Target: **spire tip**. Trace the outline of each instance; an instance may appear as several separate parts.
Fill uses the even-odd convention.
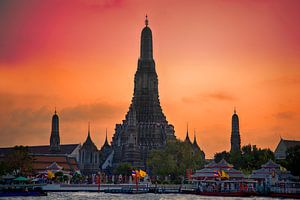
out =
[[[147,13],[146,15],[145,23],[146,27],[147,27],[149,23]]]

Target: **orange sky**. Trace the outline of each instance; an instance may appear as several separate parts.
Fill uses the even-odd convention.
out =
[[[258,0],[171,1],[107,0],[43,0],[31,0],[25,1],[5,0],[0,2],[0,133],[1,137],[0,146],[49,144],[51,120],[55,105],[60,117],[60,135],[62,143],[83,143],[86,137],[88,121],[91,121],[91,135],[98,147],[102,146],[105,135],[105,128],[108,128],[108,137],[112,136],[115,124],[122,121],[128,109],[133,92],[133,80],[139,54],[140,33],[144,25],[144,15],[148,14],[154,41],[154,57],[159,80],[159,90],[162,107],[169,122],[175,126],[176,136],[181,139],[185,137],[186,123],[189,123],[191,136],[195,127],[199,144],[209,158],[216,152],[230,149],[231,116],[235,105],[240,118],[240,129],[242,145],[251,143],[274,150],[281,136],[288,139],[300,139],[300,67],[300,1]]]

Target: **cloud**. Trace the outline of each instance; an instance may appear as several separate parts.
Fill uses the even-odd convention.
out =
[[[123,112],[120,112],[125,109],[125,104],[124,106],[120,104],[119,105],[111,104],[103,102],[95,102],[97,103],[78,105],[76,106],[63,108],[61,111],[62,116],[65,121],[70,122],[93,120],[101,120],[112,119],[121,114],[125,115],[124,114]]]
[[[0,118],[1,140],[1,144],[9,145],[13,145],[20,144],[21,141],[29,141],[33,142],[37,140],[41,140],[49,135],[50,131],[51,123],[51,114],[47,108],[43,107],[39,109],[30,109],[26,108],[22,109],[16,109],[12,111],[7,113],[3,113],[3,114]]]
[[[198,94],[193,96],[185,97],[182,98],[182,101],[186,103],[197,103],[203,101],[212,101],[210,100],[217,101],[235,101],[236,99],[233,95],[228,93],[228,92],[223,91],[219,91],[217,92],[202,94]]]
[[[284,76],[276,77],[272,79],[264,80],[263,83],[265,84],[279,86],[284,86],[299,85],[300,83],[300,75],[291,75],[293,76],[289,75],[291,76]]]
[[[284,120],[289,120],[294,119],[297,114],[297,113],[290,111],[282,111],[284,112],[279,112],[275,114],[274,113],[274,117],[281,120],[281,119]]]
[[[0,91],[0,108],[1,112],[0,119],[0,146],[10,146],[23,144],[24,145],[37,145],[48,144],[51,130],[51,121],[54,109],[52,106],[50,109],[49,105],[56,100],[51,98],[47,98],[46,96],[30,94],[21,94],[1,93]],[[127,108],[127,104],[117,103],[110,103],[98,101],[92,103],[73,106],[69,106],[58,109],[58,114],[60,118],[61,138],[72,138],[65,140],[67,143],[80,141],[80,135],[82,132],[81,126],[88,121],[93,121],[99,125],[93,127],[101,127],[101,122],[112,124],[116,122],[115,119],[124,116]],[[73,137],[75,133],[77,137]]]

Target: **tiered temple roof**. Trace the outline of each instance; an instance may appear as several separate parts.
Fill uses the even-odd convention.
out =
[[[34,173],[36,173],[44,171],[48,169],[50,165],[51,166],[54,167],[53,163],[57,163],[55,164],[59,166],[65,171],[69,172],[73,172],[79,170],[78,164],[75,158],[65,156],[61,155],[37,155],[39,156],[34,156],[33,163],[33,169]]]
[[[260,169],[256,170],[253,171],[250,177],[253,179],[266,179],[270,177],[274,177],[277,176],[279,180],[280,179],[295,179],[298,177],[293,176],[291,173],[281,166],[270,159],[267,163],[263,164]]]
[[[196,171],[192,176],[193,179],[201,180],[208,179],[214,179],[216,178],[215,173],[221,170],[222,170],[228,174],[230,179],[240,179],[244,178],[244,174],[240,171],[233,168],[233,166],[223,159],[220,162],[216,163],[213,161],[205,166],[204,168],[200,170],[196,170]]]

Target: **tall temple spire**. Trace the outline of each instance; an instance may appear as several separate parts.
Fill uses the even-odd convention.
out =
[[[60,144],[59,127],[59,118],[56,111],[56,107],[55,110],[54,114],[52,118],[52,126],[50,140],[50,150],[53,151],[59,151],[60,149]]]
[[[117,124],[115,130],[111,144],[114,154],[114,163],[115,165],[122,162],[130,162],[134,166],[138,168],[146,168],[148,155],[150,150],[164,147],[168,140],[172,140],[176,138],[174,134],[174,127],[170,124],[168,122],[164,114],[160,104],[158,88],[158,78],[155,67],[155,62],[153,58],[153,49],[152,32],[149,26],[148,16],[146,16],[145,23],[141,33],[140,54],[139,56],[137,70],[134,77],[134,90],[132,100],[125,118],[121,124]],[[129,143],[129,138],[132,140]]]
[[[230,152],[233,153],[240,152],[241,141],[240,137],[239,128],[239,118],[236,111],[236,108],[234,108],[234,114],[232,116],[232,124],[231,141],[231,148]]]
[[[148,22],[148,17],[146,14],[145,25],[145,26],[143,30],[142,29],[141,40],[141,45],[140,60],[153,60],[153,53],[152,36],[152,32],[148,25],[149,21]]]

